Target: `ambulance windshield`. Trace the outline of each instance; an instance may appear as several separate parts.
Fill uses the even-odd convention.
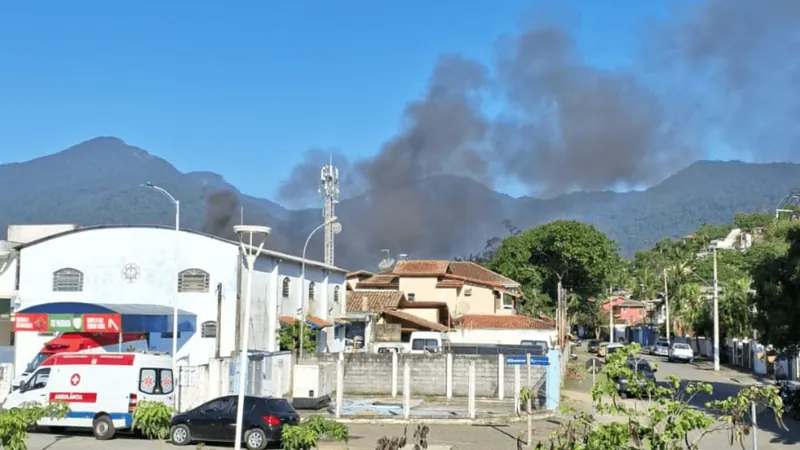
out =
[[[44,361],[52,355],[48,353],[38,353],[28,365],[26,369],[26,372],[30,373],[37,369]]]

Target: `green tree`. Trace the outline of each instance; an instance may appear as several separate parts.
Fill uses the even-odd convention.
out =
[[[760,339],[780,350],[795,350],[800,348],[800,329],[797,325],[800,321],[800,309],[797,305],[797,301],[800,297],[800,227],[792,226],[786,231],[786,241],[784,245],[779,242],[766,242],[759,252],[751,257],[755,311],[754,324],[759,333]]]
[[[558,289],[565,285],[582,297],[596,296],[605,290],[608,280],[614,268],[621,264],[617,244],[592,225],[570,220],[559,220],[541,226],[529,229],[517,235],[505,239],[492,262],[492,268],[500,273],[521,283],[525,280],[533,285],[537,284],[553,298],[557,297]]]
[[[37,422],[45,418],[65,418],[69,411],[69,406],[65,403],[50,403],[43,406],[33,402],[23,404],[19,407],[0,411],[0,446],[5,450],[27,450],[26,442],[28,434],[28,430],[34,426]]]
[[[752,232],[759,229],[768,227],[774,220],[774,215],[767,213],[740,213],[735,213],[734,222],[737,228],[739,228],[746,232]]]
[[[299,349],[300,333],[304,331],[303,349],[305,353],[311,353],[315,352],[317,343],[315,331],[308,326],[302,326],[301,320],[296,320],[290,325],[284,323],[279,332],[279,342],[281,351],[295,351]]]
[[[608,356],[608,363],[603,368],[597,383],[591,392],[597,413],[619,416],[619,421],[597,422],[591,414],[578,414],[576,419],[564,425],[545,442],[537,443],[536,450],[606,450],[610,449],[697,450],[705,437],[714,432],[727,432],[731,442],[743,445],[745,437],[750,434],[750,411],[753,402],[760,403],[772,409],[779,424],[783,425],[781,418],[783,405],[775,387],[746,387],[735,396],[720,400],[705,402],[705,409],[692,406],[704,396],[712,394],[712,386],[706,383],[694,382],[685,382],[670,376],[665,384],[659,385],[643,376],[639,356],[640,346],[633,344]],[[625,379],[630,391],[636,396],[645,399],[644,410],[621,401],[616,385],[621,377]]]

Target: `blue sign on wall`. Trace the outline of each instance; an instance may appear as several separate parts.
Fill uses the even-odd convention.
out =
[[[525,365],[527,357],[526,355],[510,355],[506,357],[506,364],[514,366],[515,365]],[[548,357],[544,356],[530,356],[530,366],[549,366],[549,361]]]

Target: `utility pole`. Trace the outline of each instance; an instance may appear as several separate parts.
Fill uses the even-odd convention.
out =
[[[613,288],[609,286],[609,343],[614,343],[614,332],[613,311],[613,300],[612,296]]]
[[[713,329],[714,371],[720,371],[720,359],[719,350],[720,346],[719,339],[719,322],[718,293],[719,289],[718,282],[717,255],[717,247],[714,243],[713,252]]]
[[[670,320],[669,297],[668,291],[667,272],[665,268],[663,272],[664,284],[664,295],[666,314],[666,321],[665,325],[666,331],[666,338],[669,343],[670,341],[671,325]]]
[[[557,284],[557,310],[556,314],[557,326],[557,342],[558,348],[562,348],[563,343],[562,328],[563,326],[562,321],[563,317],[561,307],[562,309],[562,281],[559,277]]]

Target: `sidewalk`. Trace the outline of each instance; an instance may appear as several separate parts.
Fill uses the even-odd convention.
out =
[[[770,375],[763,375],[757,374],[746,368],[724,364],[720,364],[720,371],[717,373],[721,376],[728,377],[741,384],[762,383],[766,384],[774,382],[774,378]],[[690,364],[700,370],[714,372],[714,365],[713,360],[703,359],[696,359]]]

